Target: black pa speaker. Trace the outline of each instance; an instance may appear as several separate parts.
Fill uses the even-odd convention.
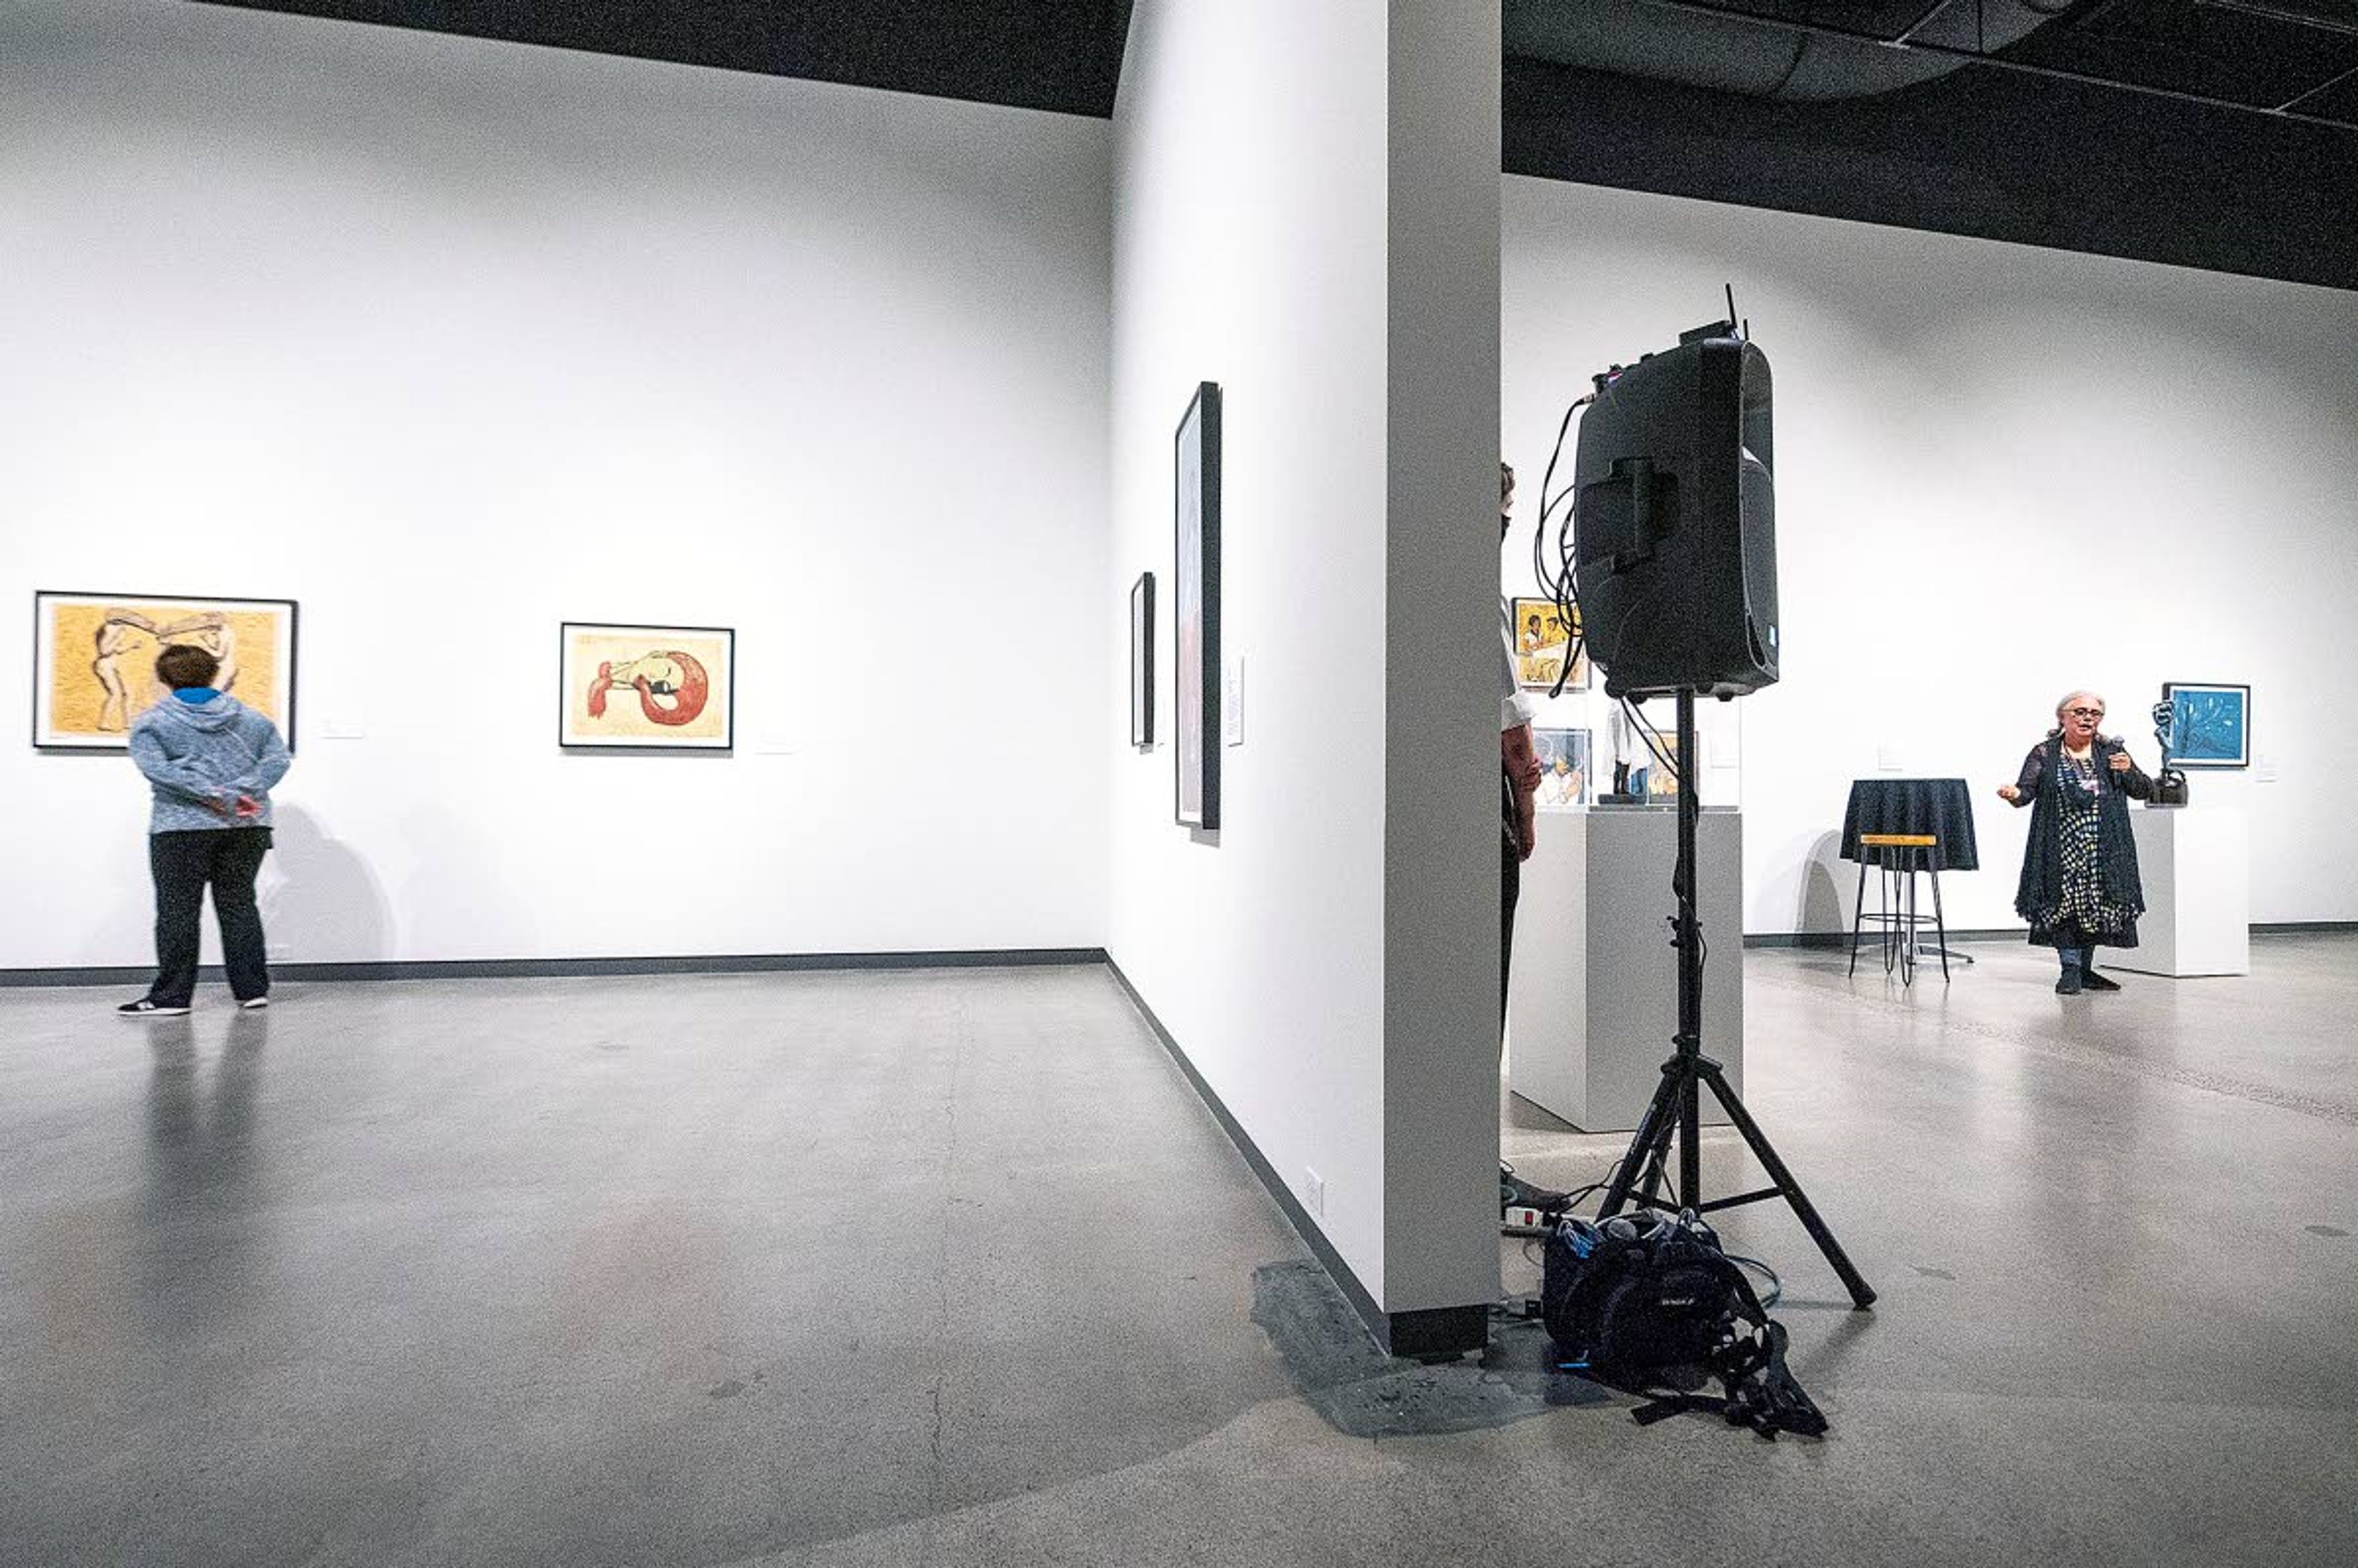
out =
[[[1722,698],[1748,694],[1779,679],[1770,373],[1767,355],[1723,324],[1687,334],[1677,348],[1645,357],[1605,381],[1581,422],[1574,472],[1575,586],[1586,643],[1610,696],[1640,697],[1688,689]]]

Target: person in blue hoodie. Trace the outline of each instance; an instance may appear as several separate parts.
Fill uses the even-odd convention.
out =
[[[157,898],[157,976],[146,996],[117,1009],[127,1017],[188,1014],[199,968],[200,919],[205,889],[211,886],[233,994],[243,1009],[266,1007],[269,987],[265,935],[254,891],[259,871],[272,841],[270,790],[290,767],[290,752],[270,719],[211,687],[220,663],[200,647],[173,644],[159,654],[155,671],[170,694],[141,714],[129,730],[129,754],[153,787],[149,858]]]

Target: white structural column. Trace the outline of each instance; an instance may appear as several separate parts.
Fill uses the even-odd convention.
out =
[[[1365,1314],[1400,1345],[1443,1328],[1474,1332],[1498,1285],[1494,1198],[1497,1040],[1495,536],[1488,521],[1498,442],[1498,21],[1496,7],[1454,0],[1142,0],[1134,9],[1116,118],[1111,557],[1103,601],[1108,668],[1127,662],[1127,589],[1141,569],[1172,582],[1172,432],[1198,381],[1224,387],[1222,643],[1250,680],[1243,742],[1224,749],[1221,827],[1208,836],[1174,826],[1172,751],[1127,747],[1126,701],[1109,705],[1102,731],[1112,784],[1108,950],[1323,1242]],[[1171,626],[1158,633],[1158,714],[1175,712]]]
[[[1496,1289],[1498,960],[1497,700],[1487,682],[1495,667],[1498,539],[1493,525],[1499,426],[1499,182],[1480,173],[1499,165],[1499,10],[1494,0],[1392,0],[1390,62],[1387,688],[1385,761],[1386,1307],[1394,1314],[1487,1303]]]

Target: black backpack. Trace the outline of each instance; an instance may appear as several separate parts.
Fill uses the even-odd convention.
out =
[[[1557,1221],[1545,1238],[1542,1318],[1566,1365],[1606,1385],[1654,1398],[1634,1413],[1642,1425],[1684,1411],[1711,1411],[1772,1438],[1780,1431],[1812,1436],[1825,1433],[1828,1423],[1786,1368],[1787,1332],[1768,1316],[1747,1278],[1722,1249],[1715,1235],[1696,1215],[1642,1212],[1598,1222],[1570,1216]],[[1697,1394],[1714,1377],[1722,1383],[1724,1397]]]

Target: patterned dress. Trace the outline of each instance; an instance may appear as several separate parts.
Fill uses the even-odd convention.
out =
[[[2104,847],[2101,817],[2102,784],[2095,755],[2074,759],[2067,753],[2060,758],[2058,783],[2061,806],[2057,827],[2061,871],[2060,899],[2051,907],[2040,910],[2034,925],[2066,939],[2067,945],[2121,945],[2113,939],[2125,935],[2131,942],[2136,913],[2106,895],[2104,874]]]

